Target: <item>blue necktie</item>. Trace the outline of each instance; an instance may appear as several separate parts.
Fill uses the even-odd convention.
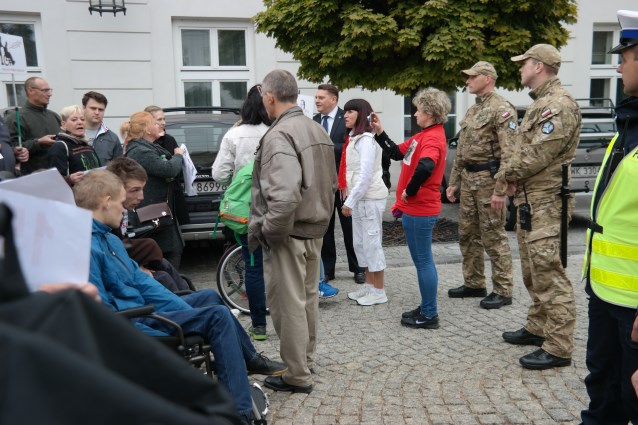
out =
[[[326,132],[329,133],[328,120],[329,116],[323,116],[322,119],[322,125]]]

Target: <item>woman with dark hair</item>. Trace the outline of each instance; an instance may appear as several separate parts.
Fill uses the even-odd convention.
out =
[[[393,160],[402,161],[401,171],[396,192],[396,202],[391,208],[394,217],[402,217],[402,223],[411,256],[416,268],[419,288],[421,295],[421,304],[415,309],[402,313],[401,324],[408,327],[434,329],[439,327],[437,304],[438,275],[432,254],[432,232],[441,210],[441,198],[439,190],[444,171],[447,144],[443,125],[446,121],[451,108],[451,103],[446,93],[434,88],[427,88],[419,91],[412,100],[417,109],[415,115],[417,123],[423,130],[399,145],[394,144],[383,130],[379,117],[375,113],[371,121],[377,143]]]
[[[260,89],[261,85],[255,85],[249,91],[240,111],[240,120],[225,135],[222,140],[219,151],[212,166],[212,175],[213,179],[223,185],[229,185],[235,172],[245,166],[254,159],[255,153],[259,142],[270,126],[271,122],[263,105]],[[263,259],[261,246],[252,254],[252,258],[247,246],[247,235],[237,235],[241,242],[245,268],[246,288],[252,324],[249,333],[255,340],[267,340],[265,287],[263,273]]]
[[[147,112],[136,112],[121,126],[120,131],[126,142],[125,156],[138,162],[144,169],[148,176],[147,184],[144,188],[144,199],[140,202],[139,207],[163,202],[167,202],[175,218],[175,186],[173,182],[182,170],[182,166],[184,149],[177,147],[170,152],[154,142],[162,135],[163,127]],[[178,219],[175,219],[172,225],[157,230],[149,236],[156,241],[162,250],[164,256],[178,271],[184,245]]]
[[[339,187],[343,201],[342,212],[344,216],[352,216],[353,244],[358,263],[361,267],[365,268],[366,282],[359,290],[349,293],[347,298],[357,301],[358,305],[369,306],[388,302],[384,288],[384,271],[386,264],[382,246],[382,217],[385,209],[388,190],[383,181],[382,150],[375,142],[370,121],[373,111],[369,103],[362,99],[352,99],[344,105],[345,126],[349,131],[349,135],[345,143],[339,171]]]

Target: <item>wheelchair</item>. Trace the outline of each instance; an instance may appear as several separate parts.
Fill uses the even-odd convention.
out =
[[[169,348],[175,351],[193,366],[197,369],[204,369],[206,375],[214,380],[214,365],[210,346],[202,336],[198,334],[185,334],[179,324],[171,320],[154,313],[155,309],[152,304],[142,307],[119,311],[116,314],[129,319],[144,317],[153,319],[166,324],[175,330],[176,335],[172,336],[159,336],[154,338]],[[267,396],[259,384],[254,382],[250,387],[254,419],[253,425],[267,425],[267,421],[266,417],[268,412],[269,402]]]

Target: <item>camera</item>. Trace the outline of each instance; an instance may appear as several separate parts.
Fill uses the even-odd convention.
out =
[[[493,157],[489,157],[487,163],[489,172],[490,172],[491,177],[495,176],[499,170],[500,166],[500,161]]]
[[[532,231],[532,225],[531,221],[532,217],[531,208],[530,204],[526,203],[522,203],[524,204],[519,205],[519,222],[521,230]]]

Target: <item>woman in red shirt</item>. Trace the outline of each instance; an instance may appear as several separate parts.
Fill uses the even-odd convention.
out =
[[[451,108],[451,103],[447,94],[435,88],[427,88],[418,92],[412,101],[418,110],[415,114],[418,125],[424,130],[399,145],[392,142],[384,131],[376,113],[372,124],[376,134],[375,139],[391,159],[403,161],[396,192],[397,201],[391,208],[393,215],[402,217],[402,223],[406,239],[417,273],[419,287],[422,299],[421,306],[402,314],[401,324],[409,327],[434,329],[439,327],[437,299],[438,276],[432,254],[432,231],[441,210],[441,204],[439,188],[444,173],[446,150],[446,139],[443,125]]]

